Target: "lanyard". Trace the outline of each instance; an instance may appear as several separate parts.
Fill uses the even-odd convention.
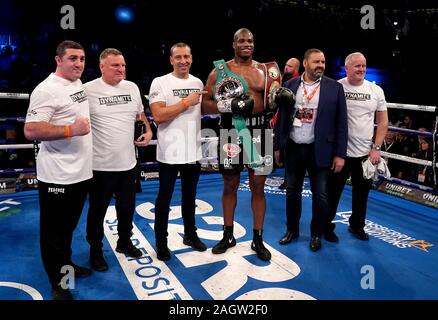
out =
[[[310,104],[310,102],[318,90],[320,86],[321,83],[319,82],[317,86],[314,89],[310,95],[308,95],[308,93],[305,87],[305,85],[304,80],[302,84],[303,90],[303,95],[306,99],[307,100],[307,104]]]

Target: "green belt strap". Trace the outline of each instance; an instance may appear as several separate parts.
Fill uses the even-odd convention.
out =
[[[241,116],[233,116],[233,124],[238,134],[241,139],[243,148],[249,160],[248,168],[255,168],[259,167],[263,165],[263,158],[259,154],[253,143],[251,134],[246,125],[245,119]]]
[[[233,125],[237,131],[239,137],[241,138],[243,149],[247,156],[249,161],[248,167],[253,168],[259,167],[263,165],[263,158],[259,154],[253,143],[251,134],[246,125],[245,119],[241,116],[233,116]],[[231,72],[228,68],[224,60],[213,61],[216,71],[217,75],[216,82],[214,89],[216,92],[216,87],[224,78],[231,77],[237,78],[242,84],[245,93],[249,92],[248,91],[248,87],[246,82],[243,78],[238,75]]]

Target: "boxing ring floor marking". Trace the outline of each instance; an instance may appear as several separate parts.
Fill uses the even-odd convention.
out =
[[[419,300],[438,299],[437,245],[438,241],[438,210],[375,191],[370,191],[366,229],[371,239],[367,242],[359,241],[348,232],[348,218],[351,208],[351,187],[347,185],[342,196],[336,219],[336,230],[341,242],[334,244],[323,240],[322,249],[316,253],[309,250],[311,207],[310,187],[307,180],[303,192],[303,210],[300,227],[300,238],[286,246],[279,245],[278,241],[285,231],[285,192],[277,188],[284,176],[281,169],[267,179],[266,191],[267,207],[263,239],[273,255],[271,262],[261,262],[250,248],[252,236],[252,215],[250,207],[250,194],[246,173],[242,174],[235,217],[235,234],[239,244],[224,255],[213,255],[210,248],[221,238],[222,213],[221,209],[222,177],[215,173],[202,175],[198,186],[197,219],[198,234],[209,248],[206,252],[196,252],[182,244],[183,229],[179,205],[180,201],[179,180],[175,189],[169,223],[169,245],[173,256],[166,264],[156,259],[153,232],[153,205],[158,189],[158,181],[142,181],[143,192],[137,195],[137,211],[134,217],[134,241],[145,253],[141,259],[130,259],[115,253],[113,246],[116,232],[114,215],[109,210],[105,223],[104,253],[111,269],[103,273],[94,272],[89,278],[76,279],[73,294],[79,300],[99,300],[216,299],[258,299],[379,300],[408,299]],[[45,299],[50,299],[50,287],[40,259],[39,244],[39,214],[37,191],[28,191],[20,193],[0,195],[0,300],[27,300],[40,295]],[[88,245],[85,239],[85,230],[87,203],[73,238],[73,262],[88,266]]]

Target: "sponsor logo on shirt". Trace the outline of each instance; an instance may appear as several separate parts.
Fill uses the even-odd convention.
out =
[[[158,97],[159,92],[158,91],[153,91],[155,92],[151,92],[149,95],[149,98],[150,100],[156,97],[157,95]]]
[[[33,110],[29,110],[27,114],[27,116],[32,116],[37,114],[37,111],[32,109]]]
[[[232,143],[227,143],[223,145],[223,151],[225,151],[226,152],[228,157],[235,157],[241,152],[241,148],[237,145]]]
[[[347,100],[351,100],[362,101],[371,100],[371,96],[370,94],[360,93],[345,92],[345,96]]]
[[[200,92],[200,89],[196,88],[193,88],[189,89],[173,89],[173,96],[183,98],[189,96],[191,93],[196,92]]]
[[[70,96],[70,97],[74,103],[75,102],[80,103],[86,101],[87,99],[86,93],[83,89],[82,91],[75,93],[71,95]]]
[[[49,187],[48,189],[48,193],[58,194],[60,193],[64,194],[65,192],[65,188],[57,188]]]
[[[111,106],[114,105],[119,105],[126,104],[132,101],[132,98],[130,94],[126,95],[120,95],[105,97],[98,98],[100,106],[101,105]]]

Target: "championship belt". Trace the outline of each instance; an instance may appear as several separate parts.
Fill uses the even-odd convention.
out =
[[[214,97],[216,101],[229,100],[249,91],[246,81],[238,75],[231,72],[228,68],[224,60],[219,60],[214,62],[217,75],[216,83],[213,89],[214,93]],[[232,119],[233,125],[241,139],[243,149],[247,156],[249,162],[248,166],[251,168],[256,168],[263,165],[263,159],[259,154],[252,141],[251,134],[246,125],[245,117],[239,116],[233,116]]]
[[[282,79],[280,70],[276,62],[274,60],[273,62],[261,63],[255,62],[255,67],[263,71],[265,78],[264,100],[264,104],[265,108],[269,110],[273,110],[277,108],[273,96],[274,93],[277,88],[281,87],[281,81]]]
[[[217,76],[216,83],[214,87],[214,97],[217,102],[222,100],[231,99],[240,95],[248,92],[248,87],[246,81],[241,77],[231,72],[228,68],[224,60],[214,61],[215,70],[216,68]]]

